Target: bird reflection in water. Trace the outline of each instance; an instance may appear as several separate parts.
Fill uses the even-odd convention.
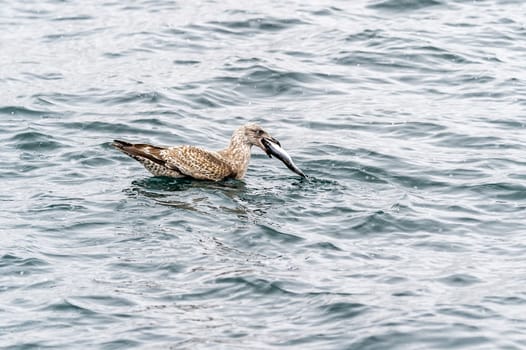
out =
[[[254,211],[248,208],[255,203],[251,203],[250,190],[244,182],[236,180],[229,180],[221,182],[207,181],[201,181],[185,178],[181,179],[177,179],[165,177],[151,177],[139,180],[134,180],[129,188],[124,191],[129,195],[134,197],[138,195],[143,196],[152,200],[161,205],[206,214],[212,210],[217,213],[226,213],[233,214],[244,217],[255,215],[260,216],[264,214],[265,210],[258,204]]]

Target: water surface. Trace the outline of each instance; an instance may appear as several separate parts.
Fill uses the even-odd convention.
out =
[[[16,349],[75,348],[272,349],[521,349],[526,347],[526,220],[526,146],[525,5],[520,1],[407,0],[282,2],[180,2],[151,0],[132,2],[4,1],[0,13],[0,179],[4,189],[0,193],[0,347]],[[226,145],[233,129],[246,122],[258,122],[280,141],[312,181],[304,181],[256,148],[245,180],[216,183],[151,177],[138,163],[111,148],[112,138],[167,145],[196,144],[219,150]]]

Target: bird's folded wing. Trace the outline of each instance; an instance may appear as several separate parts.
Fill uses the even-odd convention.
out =
[[[217,181],[232,176],[232,168],[223,160],[219,154],[196,147],[192,146],[180,146],[166,149],[162,151],[163,158],[166,162],[165,166],[178,171],[185,175],[198,179],[214,180]]]

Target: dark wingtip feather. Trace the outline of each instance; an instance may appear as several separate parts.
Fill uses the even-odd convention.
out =
[[[115,148],[122,149],[125,147],[133,146],[131,145],[133,144],[124,141],[118,140],[114,140],[112,144]]]
[[[119,140],[114,140],[112,144],[115,148],[137,160],[141,161],[141,159],[147,159],[153,162],[164,166],[166,162],[160,155],[162,148],[154,146],[147,144],[134,144]]]

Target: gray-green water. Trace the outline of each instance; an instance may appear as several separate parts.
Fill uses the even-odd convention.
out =
[[[154,0],[146,1],[0,1],[0,224],[0,348],[83,349],[173,348],[267,349],[280,347],[304,349],[522,349],[526,347],[526,72],[526,6],[520,1],[403,0],[341,1],[179,2]],[[233,129],[250,120],[260,123],[279,140],[313,181],[305,182],[256,148],[245,180],[218,183],[152,178],[138,163],[110,148],[112,138],[171,145],[196,143],[215,150],[225,146]]]

